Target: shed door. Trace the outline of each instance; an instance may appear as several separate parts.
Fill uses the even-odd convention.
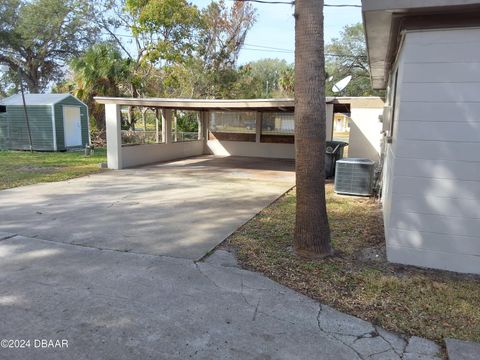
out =
[[[65,147],[82,146],[82,137],[81,120],[80,107],[70,106],[63,106],[63,118],[65,141]]]

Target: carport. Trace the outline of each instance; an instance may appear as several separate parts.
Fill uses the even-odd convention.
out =
[[[202,155],[258,157],[265,158],[294,159],[294,99],[217,100],[175,99],[153,98],[122,98],[96,97],[96,101],[101,104],[105,104],[108,157],[108,168],[113,169],[121,169],[159,162],[163,162]],[[128,107],[133,107],[151,110],[156,116],[156,131],[154,144],[126,144],[122,139],[122,110]],[[176,134],[176,115],[177,111],[195,112],[198,119],[198,134],[187,139]],[[328,98],[326,103],[327,127],[327,141],[332,139],[333,115],[336,107],[342,111],[349,106],[349,98]]]

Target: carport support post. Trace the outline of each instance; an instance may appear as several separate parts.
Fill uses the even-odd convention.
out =
[[[120,105],[116,104],[106,104],[105,107],[106,118],[105,116],[106,126],[107,148],[107,160],[108,168],[113,169],[123,169],[122,158],[122,150],[121,127],[121,118]]]
[[[332,104],[327,104],[326,107],[326,140],[330,142],[333,138],[333,133],[334,113],[334,105]]]
[[[173,111],[174,130],[173,135],[173,142],[178,142],[178,134],[177,117],[177,110]]]
[[[198,129],[197,140],[202,140],[203,138],[203,134],[204,124],[203,126],[204,120],[204,114],[201,110],[198,114],[198,119],[197,117],[198,125]]]
[[[155,135],[156,143],[158,144],[160,142],[159,129],[159,120],[160,112],[158,108],[155,108]]]
[[[201,112],[202,128],[202,138],[204,139],[205,143],[205,145],[208,140],[209,134],[209,126],[210,112],[208,111],[203,111]]]
[[[258,111],[256,113],[256,143],[260,143],[261,141],[262,122],[262,113]]]
[[[173,111],[170,109],[163,109],[162,126],[163,134],[165,143],[168,144],[172,143],[172,129]]]
[[[201,126],[199,129],[199,140],[203,140],[203,153],[206,154],[210,154],[210,152],[208,148],[208,130],[209,122],[208,124],[209,118],[209,112],[207,111],[200,111],[200,122]]]

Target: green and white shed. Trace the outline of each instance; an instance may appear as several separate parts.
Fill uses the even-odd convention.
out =
[[[85,104],[70,94],[26,94],[25,99],[34,150],[47,151],[62,151],[72,148],[84,147],[90,143],[89,129],[88,108]],[[0,113],[0,149],[22,150],[29,149],[29,140],[23,105],[22,96],[18,94],[1,100],[0,105],[6,106],[6,113]]]

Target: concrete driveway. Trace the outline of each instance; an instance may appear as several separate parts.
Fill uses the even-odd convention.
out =
[[[294,185],[294,161],[284,160],[232,157],[227,158],[199,157],[186,160],[94,175],[64,182],[33,185],[0,192],[0,231],[89,247],[155,255],[165,255],[182,258],[199,259],[244,223]]]
[[[409,339],[385,331],[365,321],[343,314],[282,286],[259,274],[237,268],[232,254],[218,250],[204,262],[194,262],[190,260],[97,249],[0,233],[0,340],[30,340],[30,346],[22,348],[0,348],[0,359],[19,360],[54,360],[73,359],[77,360],[192,359],[210,360],[215,359],[349,360],[362,359],[405,359],[440,360],[436,355],[439,346],[426,340],[413,337]],[[54,345],[67,343],[69,347],[41,348],[42,340]]]
[[[337,360],[368,359],[437,359],[438,346],[426,340],[413,337],[409,339],[385,331],[365,321],[343,314],[282,286],[259,274],[238,268],[233,255],[219,249],[200,263],[191,260],[202,256],[231,232],[291,186],[293,181],[292,163],[262,160],[198,158],[184,161],[88,177],[60,183],[31,186],[0,192],[0,229],[13,233],[0,232],[0,359],[19,360],[40,360],[221,359],[333,359]]]

